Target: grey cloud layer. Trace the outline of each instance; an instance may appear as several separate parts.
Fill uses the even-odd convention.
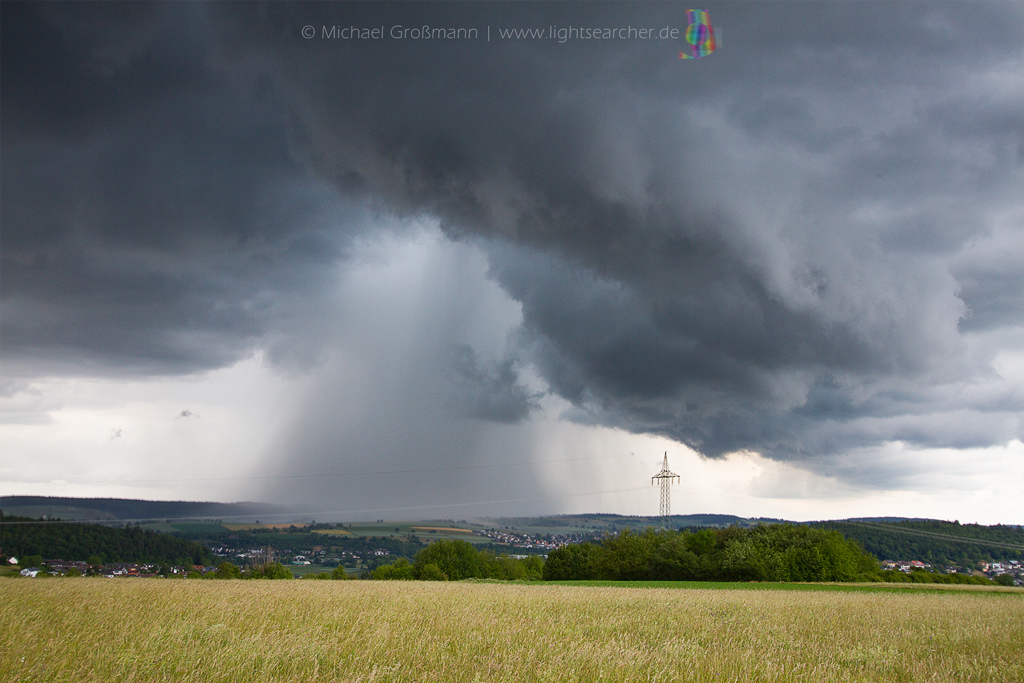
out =
[[[676,3],[316,4],[157,6],[132,33],[58,9],[4,8],[4,209],[5,346],[17,352],[49,345],[74,356],[131,358],[181,372],[222,364],[278,333],[291,301],[318,290],[329,264],[344,256],[344,237],[368,223],[353,206],[368,203],[401,216],[436,216],[449,237],[471,241],[488,254],[492,277],[522,306],[523,322],[512,351],[588,419],[639,432],[663,433],[713,456],[744,447],[776,457],[805,458],[898,439],[917,445],[982,446],[1022,436],[1020,388],[1003,383],[971,348],[971,334],[1022,326],[1024,283],[1019,259],[988,258],[985,245],[1000,231],[1019,236],[1024,155],[1024,91],[1021,87],[1022,10],[1012,4],[733,3],[709,8],[726,36],[723,50],[702,61],[678,61],[671,46],[631,42],[467,42],[302,40],[303,25],[683,25]],[[469,349],[458,347],[456,374],[479,417],[506,422],[527,419],[533,399],[509,365],[482,371]],[[66,51],[41,63],[57,75],[52,95],[31,94],[35,72],[9,56],[11,17],[21,11],[58,17],[27,19],[44,46]],[[326,223],[327,211],[349,211],[349,218]]]

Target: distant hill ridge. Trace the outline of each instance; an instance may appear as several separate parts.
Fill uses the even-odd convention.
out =
[[[996,525],[988,526],[936,520],[919,519],[884,522],[851,519],[831,521],[811,522],[810,525],[838,531],[847,538],[857,541],[866,550],[881,560],[917,559],[935,565],[969,566],[981,561],[1024,559],[1024,529],[1016,525]]]
[[[561,527],[567,524],[579,524],[599,526],[618,526],[634,528],[643,528],[647,526],[661,526],[661,518],[656,516],[638,516],[607,513],[591,513],[587,514],[572,514],[552,515],[541,517],[504,517],[494,518],[489,521],[505,524],[517,525]],[[732,525],[751,526],[760,523],[787,523],[787,520],[772,518],[745,518],[733,515],[719,514],[691,514],[687,515],[670,515],[669,520],[669,527],[686,526],[727,526]]]
[[[45,515],[70,520],[125,521],[169,519],[226,519],[235,517],[272,516],[287,516],[297,523],[303,514],[287,507],[255,502],[158,501],[139,499],[58,497],[53,496],[0,496],[0,508],[5,514],[27,516],[37,518]],[[639,528],[661,525],[661,517],[625,515],[610,513],[548,515],[541,517],[489,517],[489,521],[502,524],[558,527],[575,524],[597,527],[605,526]],[[809,522],[796,522],[780,518],[759,517],[747,518],[732,514],[702,514],[670,515],[668,524],[673,528],[695,526],[753,526],[757,524],[786,523],[824,524],[829,523],[875,523],[934,522],[954,524],[925,518],[888,517],[869,517]],[[1002,525],[1003,529],[1021,528]],[[962,525],[966,529],[980,525]]]
[[[278,506],[260,503],[244,502],[234,503],[171,501],[157,501],[111,498],[84,498],[37,496],[2,496],[0,500],[0,508],[5,514],[37,518],[44,516],[72,520],[107,521],[129,521],[159,519],[222,519],[236,517],[283,514],[286,510]]]

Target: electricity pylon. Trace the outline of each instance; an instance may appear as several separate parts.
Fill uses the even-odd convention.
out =
[[[668,467],[667,452],[664,457],[663,465],[661,471],[652,477],[652,485],[656,479],[660,481],[660,513],[663,528],[668,528],[669,526],[671,492],[670,491],[670,486],[674,479],[680,479],[680,476],[670,471]]]

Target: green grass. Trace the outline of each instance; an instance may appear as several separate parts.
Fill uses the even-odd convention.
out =
[[[297,579],[308,575],[325,573],[329,573],[335,568],[321,565],[289,565],[287,567]]]
[[[692,681],[702,683],[762,681],[936,681],[1016,683],[1024,679],[1024,597],[1014,594],[997,600],[972,591],[903,591],[888,593],[730,589],[681,589],[521,584],[341,581],[199,581],[70,579],[0,581],[0,681],[280,681]]]

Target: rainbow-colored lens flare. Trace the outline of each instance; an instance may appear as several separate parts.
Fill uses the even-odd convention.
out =
[[[714,52],[716,48],[715,35],[708,10],[687,10],[686,13],[689,23],[684,33],[684,37],[691,46],[689,51],[682,51],[678,54],[680,59],[698,59]]]

